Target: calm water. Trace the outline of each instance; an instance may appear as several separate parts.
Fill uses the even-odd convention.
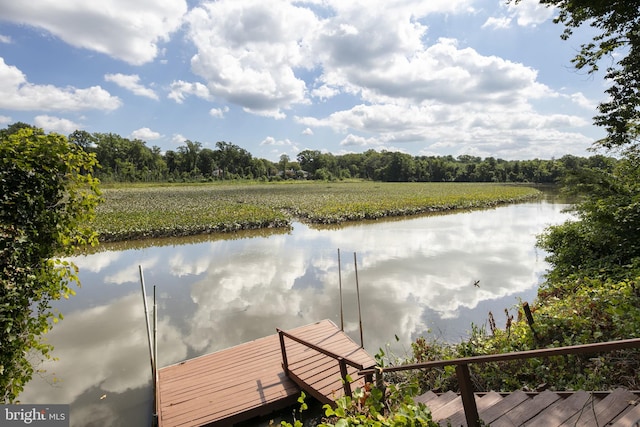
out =
[[[75,426],[141,426],[150,424],[151,405],[150,366],[138,265],[143,267],[149,297],[155,284],[159,308],[158,333],[159,367],[275,333],[275,327],[290,328],[328,318],[340,325],[338,249],[341,253],[341,270],[345,312],[345,329],[359,342],[354,256],[356,252],[365,348],[374,355],[382,346],[402,357],[416,336],[424,335],[455,342],[465,337],[472,323],[484,325],[491,310],[499,326],[504,324],[504,308],[512,309],[519,301],[532,301],[545,270],[544,253],[534,247],[536,236],[548,225],[562,222],[569,216],[561,211],[567,206],[547,200],[451,215],[418,217],[403,220],[362,223],[342,228],[317,230],[297,222],[289,233],[235,235],[233,239],[216,240],[212,237],[143,243],[144,247],[107,247],[102,252],[73,259],[80,268],[82,286],[74,297],[57,305],[66,318],[47,335],[58,361],[44,365],[46,372],[32,381],[20,399],[26,403],[71,403],[71,424]]]

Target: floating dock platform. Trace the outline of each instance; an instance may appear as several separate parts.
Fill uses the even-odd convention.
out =
[[[351,392],[352,388],[364,384],[364,378],[358,376],[357,371],[375,366],[375,360],[330,320],[323,321],[286,331],[277,330],[276,334],[159,369],[157,375],[156,407],[159,427],[190,426],[226,426],[269,414],[295,404],[302,390],[324,403],[332,403],[338,398]],[[353,385],[342,381],[348,374],[353,380]]]

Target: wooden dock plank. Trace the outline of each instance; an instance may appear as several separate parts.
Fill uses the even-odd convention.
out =
[[[345,394],[338,360],[285,336],[284,340],[288,362],[289,375],[298,385],[315,398],[324,403],[331,403]],[[297,330],[292,335],[329,352],[340,356],[362,366],[364,368],[375,366],[376,362],[371,356],[348,336],[341,331],[332,322],[328,322],[321,327],[311,330],[307,329]],[[364,385],[364,380],[357,375],[358,369],[347,364],[347,374],[353,378],[352,390]],[[300,347],[305,347],[301,352]]]
[[[640,406],[638,401],[638,397],[636,395],[635,402],[629,402],[632,407],[627,411],[614,420],[611,425],[613,427],[626,427],[640,425]]]
[[[300,392],[300,388],[283,374],[281,366],[282,360],[277,334],[204,356],[164,368],[159,370],[160,406],[159,422],[162,427],[175,426],[198,426],[218,421],[223,425],[245,417],[255,416],[265,411],[271,411],[293,404]]]
[[[601,426],[608,425],[611,421],[634,405],[635,399],[635,395],[624,389],[618,388],[612,392],[599,402],[587,411],[579,413],[562,424],[563,427],[567,427],[572,425],[593,426]]]
[[[546,410],[530,420],[527,424],[528,427],[541,427],[558,426],[584,408],[589,406],[592,398],[590,394],[584,391],[577,391],[566,399],[557,401]]]
[[[492,423],[497,427],[503,425],[510,426],[518,422],[526,422],[532,419],[538,414],[551,406],[561,399],[559,395],[551,391],[547,390],[533,397],[531,404],[521,405],[508,412],[505,416],[499,418]]]
[[[295,403],[301,391],[299,386],[284,373],[279,338],[277,334],[158,369],[158,423],[160,427],[218,425],[229,425],[287,407]],[[331,321],[325,320],[288,331],[298,337],[368,367],[376,362]],[[335,369],[327,365],[328,361],[318,356],[318,352],[289,339],[286,345],[288,360],[307,375],[315,376],[318,386],[331,387],[336,382],[340,384],[339,368],[335,360]],[[332,380],[321,376],[320,372],[335,374]],[[351,368],[350,373],[355,374],[356,370]]]
[[[475,395],[481,424],[496,427],[516,427],[528,426],[560,427],[567,426],[596,427],[601,426],[628,427],[640,425],[640,392],[620,389],[612,391],[597,391],[589,392],[583,391],[559,392],[545,391],[541,393],[517,391],[509,393],[501,393],[489,392],[480,398],[481,393]],[[428,401],[427,406],[431,411],[434,420],[442,426],[467,427],[460,396],[452,391],[439,395],[430,391],[415,398],[415,401]]]
[[[507,396],[499,403],[485,410],[480,412],[479,416],[486,424],[490,425],[499,418],[505,414],[507,414],[512,411],[530,398],[522,391],[517,391],[512,393]]]
[[[466,424],[465,416],[461,398],[458,395],[455,399],[451,400],[447,403],[432,411],[433,419],[443,426],[451,425],[452,426],[457,426]],[[479,411],[482,411],[503,400],[499,393],[491,392],[483,396],[484,397],[475,396],[476,404]]]
[[[429,403],[428,407],[432,413],[448,403],[453,400],[459,397],[455,392],[450,390],[445,393],[441,395],[436,399],[434,399]]]

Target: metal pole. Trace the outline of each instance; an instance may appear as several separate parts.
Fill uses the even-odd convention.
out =
[[[149,354],[151,365],[151,369],[152,375],[155,379],[155,365],[153,356],[152,343],[151,331],[149,319],[149,313],[146,295],[146,291],[142,266],[139,264],[139,270],[140,278],[143,300],[145,316],[146,325],[148,341],[149,349]]]
[[[153,343],[154,347],[153,349],[154,371],[153,375],[154,395],[154,417],[158,418],[157,417],[158,412],[158,399],[156,398],[157,392],[158,383],[157,370],[157,354],[158,350],[157,339],[157,322],[158,318],[156,296],[156,287],[154,284],[153,291],[153,307],[154,305],[153,314]]]
[[[360,334],[361,348],[364,348],[363,339],[363,331],[361,311],[360,297],[359,288],[358,272],[357,265],[357,259],[356,252],[354,252],[354,258],[355,274],[356,284],[357,296],[358,310],[359,324]]]
[[[340,253],[340,249],[338,247],[338,264],[339,272],[338,270],[339,276],[339,286],[340,308],[340,315],[341,331],[344,331],[344,323],[343,302],[342,288],[341,271],[341,264]]]
[[[154,370],[154,381],[156,380],[157,366],[157,354],[158,350],[157,339],[157,325],[158,315],[157,311],[156,292],[156,287],[154,284],[153,291],[153,301],[154,305],[153,316],[153,343],[154,347],[153,350]]]

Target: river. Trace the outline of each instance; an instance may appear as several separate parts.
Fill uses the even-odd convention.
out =
[[[36,375],[19,399],[24,403],[71,404],[71,426],[149,426],[152,408],[151,372],[139,271],[142,266],[149,298],[155,285],[158,304],[158,353],[159,367],[275,333],[275,328],[291,328],[328,318],[340,326],[340,286],[342,282],[345,330],[359,343],[360,338],[354,257],[356,259],[364,346],[373,355],[381,348],[399,358],[409,353],[412,340],[421,335],[454,343],[464,338],[473,324],[484,326],[491,310],[499,327],[505,325],[505,309],[512,311],[522,301],[532,302],[547,267],[543,252],[535,247],[536,237],[547,225],[561,223],[570,216],[561,211],[568,206],[548,197],[541,200],[476,211],[351,224],[347,226],[319,229],[295,222],[291,231],[211,236],[104,247],[100,252],[71,259],[79,266],[82,285],[71,298],[55,304],[65,317],[47,336],[57,359],[40,366],[47,371]]]

